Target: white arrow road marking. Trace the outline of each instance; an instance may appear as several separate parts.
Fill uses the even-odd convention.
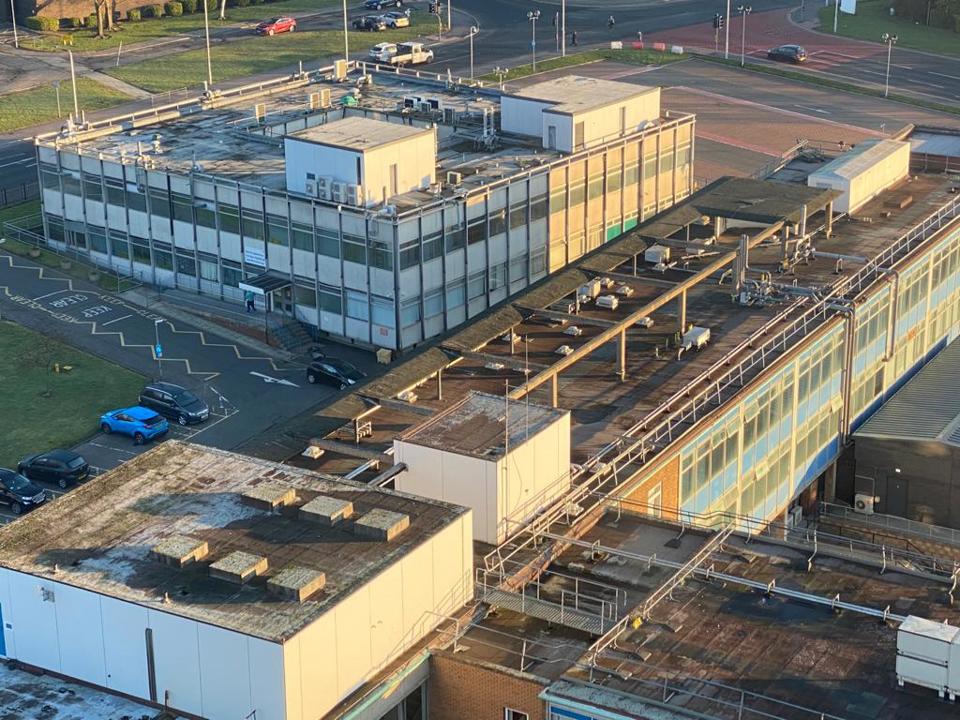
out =
[[[288,380],[276,378],[258,372],[252,371],[249,374],[262,378],[265,383],[281,384],[292,387],[299,387],[298,385]]]

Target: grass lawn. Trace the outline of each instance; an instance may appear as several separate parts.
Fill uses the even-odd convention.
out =
[[[94,51],[115,48],[122,42],[126,46],[149,41],[156,41],[176,35],[204,30],[204,15],[200,12],[189,15],[143,20],[139,22],[123,21],[116,25],[118,30],[104,38],[96,38],[96,29],[83,28],[72,30],[64,30],[58,33],[46,33],[21,40],[21,46],[31,50],[54,51],[71,49],[77,52]],[[274,3],[253,5],[244,8],[228,6],[225,21],[219,20],[219,4],[210,10],[209,17],[211,30],[236,23],[257,22],[278,15],[324,10],[340,6],[339,0],[282,0]]]
[[[686,58],[688,56],[649,50],[636,50],[632,49],[616,50],[601,49],[579,52],[560,57],[553,57],[538,62],[536,68],[537,73],[543,72],[605,60],[640,65],[660,65],[675,62]],[[533,66],[528,64],[511,68],[503,78],[504,82],[528,76],[533,74]],[[494,74],[490,73],[479,78],[486,81],[496,81],[500,78]]]
[[[211,49],[214,82],[252,75],[294,65],[301,60],[306,64],[315,62],[321,58],[341,55],[343,50],[343,31],[324,30],[320,31],[287,33],[273,37],[259,37],[220,44]],[[199,85],[206,79],[205,50],[192,50],[185,52],[114,68],[107,71],[110,75],[152,92],[161,92]],[[366,49],[379,42],[407,40],[436,31],[436,23],[420,17],[410,27],[377,33],[363,32],[349,32],[351,50]]]
[[[60,447],[71,447],[97,431],[97,419],[104,411],[134,402],[145,378],[139,375],[50,339],[23,327],[6,321],[0,321],[0,387],[4,388],[0,401],[0,466],[11,467],[24,455]],[[55,362],[72,366],[72,371],[57,374],[52,371]]]
[[[56,91],[53,86],[42,86],[23,91],[1,95],[0,100],[0,132],[6,132],[48,121],[58,119]],[[77,78],[78,103],[81,109],[91,111],[108,108],[130,100],[130,96],[87,78]],[[67,81],[60,84],[60,101],[63,118],[72,110],[73,106],[71,84]]]
[[[859,0],[856,15],[840,13],[837,34],[854,38],[877,42],[885,32],[897,35],[899,46],[923,50],[941,54],[960,56],[960,34],[944,29],[916,24],[910,20],[889,16],[890,0]],[[834,13],[834,9],[832,5],[819,8],[819,31],[832,33]]]

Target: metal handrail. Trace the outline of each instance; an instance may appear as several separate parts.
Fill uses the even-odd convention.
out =
[[[931,524],[891,515],[876,513],[869,514],[858,512],[847,506],[829,503],[820,502],[820,512],[822,516],[831,517],[838,517],[842,520],[852,519],[858,523],[875,528],[890,530],[911,535],[924,540],[930,540],[960,547],[960,530]]]
[[[672,412],[657,425],[623,449],[624,440],[633,438],[629,436],[603,449],[586,463],[576,476],[596,468],[584,482],[532,520],[528,525],[485,557],[485,566],[492,567],[503,562],[503,549],[515,541],[520,532],[527,532],[531,538],[538,536],[564,515],[570,515],[566,509],[572,504],[576,505],[614,480],[617,486],[618,473],[625,473],[626,466],[636,463],[643,465],[687,431],[688,427],[721,405],[724,391],[736,391],[743,387],[756,368],[763,370],[778,357],[777,350],[784,350],[823,327],[826,321],[839,313],[831,306],[834,301],[852,292],[859,293],[866,285],[881,276],[885,267],[913,249],[915,243],[926,239],[960,214],[960,198],[954,198],[902,235],[894,243],[863,266],[853,275],[838,279],[816,304],[809,307],[787,327],[728,370],[707,389],[699,391],[681,408]],[[505,556],[510,558],[526,543],[520,543]],[[603,454],[619,450],[616,456],[608,460]],[[645,421],[635,424],[635,428],[645,428]],[[599,503],[595,503],[589,510],[595,510]]]

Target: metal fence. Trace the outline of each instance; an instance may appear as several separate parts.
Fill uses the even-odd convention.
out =
[[[40,194],[39,189],[39,185],[36,181],[35,182],[21,183],[7,187],[0,188],[0,208],[19,203],[39,198]]]
[[[821,502],[819,511],[824,518],[835,518],[843,522],[851,521],[873,530],[884,530],[908,535],[918,539],[927,540],[953,546],[960,547],[960,530],[939,526],[895,516],[877,513],[869,514],[858,512],[847,506]]]

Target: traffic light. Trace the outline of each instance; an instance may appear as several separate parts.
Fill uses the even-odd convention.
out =
[[[428,9],[430,14],[439,14],[439,2],[430,2]]]
[[[718,30],[724,28],[725,24],[725,19],[722,13],[715,13],[713,20],[713,28]]]

